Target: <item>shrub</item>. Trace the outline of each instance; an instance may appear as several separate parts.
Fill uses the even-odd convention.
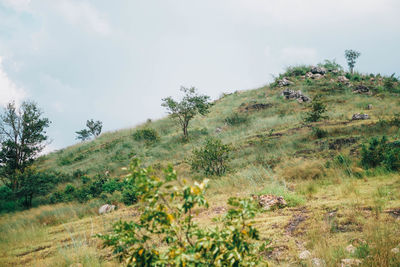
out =
[[[323,67],[328,71],[330,72],[335,71],[342,71],[343,69],[343,67],[334,60],[324,60],[324,62],[318,64],[319,67]]]
[[[118,190],[119,192],[122,188],[122,184],[123,185],[118,179],[109,179],[103,184],[102,189],[105,192],[112,194],[113,192]]]
[[[208,208],[208,204],[204,196],[207,180],[193,185],[185,185],[184,181],[178,180],[175,170],[170,166],[165,171],[165,178],[163,179],[150,175],[151,169],[139,169],[139,162],[135,159],[131,167],[131,173],[128,178],[137,189],[139,202],[138,208],[141,213],[139,223],[133,222],[120,221],[115,224],[113,234],[98,236],[104,240],[104,245],[112,247],[115,254],[129,266],[255,266],[261,264],[261,254],[265,249],[265,245],[259,246],[256,242],[259,238],[259,231],[251,225],[251,221],[255,216],[258,210],[256,203],[250,199],[229,198],[228,203],[229,209],[225,216],[219,219],[218,226],[202,228],[193,220],[194,210]]]
[[[193,156],[190,160],[192,170],[199,171],[203,171],[207,175],[216,175],[220,176],[224,174],[227,170],[230,159],[229,155],[231,151],[230,145],[223,144],[220,139],[212,138],[207,138],[205,144],[202,148],[198,149],[194,149],[192,152]]]
[[[247,115],[243,114],[236,113],[232,113],[231,115],[225,118],[225,123],[231,126],[236,126],[242,124],[246,124],[249,122],[249,118]]]
[[[322,119],[326,119],[328,117],[323,115],[326,111],[327,111],[326,106],[321,100],[320,96],[318,96],[314,98],[310,106],[311,111],[310,109],[309,113],[308,111],[304,120],[306,122],[316,122]]]
[[[305,65],[299,65],[297,66],[293,66],[286,68],[286,69],[285,73],[280,76],[300,76],[304,75],[311,70],[311,66]]]
[[[317,127],[312,127],[312,134],[314,137],[319,139],[322,138],[326,137],[328,134],[328,132],[327,131]]]
[[[400,170],[400,147],[395,143],[397,142],[392,143],[388,143],[387,137],[383,136],[380,140],[377,138],[373,138],[369,141],[368,145],[363,145],[361,153],[361,165],[366,169],[370,168],[374,168],[379,166],[383,166],[389,170],[394,171]]]
[[[156,142],[159,140],[159,136],[155,129],[150,128],[146,128],[144,129],[140,129],[136,131],[133,135],[134,139],[137,141],[144,141],[148,144],[151,144]]]
[[[125,205],[131,205],[136,203],[137,201],[137,192],[136,188],[132,185],[129,185],[125,187],[122,192],[122,200]]]

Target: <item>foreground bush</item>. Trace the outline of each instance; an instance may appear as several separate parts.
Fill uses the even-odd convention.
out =
[[[253,227],[250,221],[257,213],[256,203],[249,199],[230,198],[228,202],[230,208],[225,216],[219,219],[219,226],[202,229],[193,219],[194,210],[200,207],[208,209],[208,204],[204,196],[207,180],[190,186],[178,179],[175,171],[170,167],[164,170],[165,175],[163,179],[153,176],[149,168],[144,169],[139,167],[139,161],[134,159],[130,167],[130,174],[127,179],[132,181],[137,189],[137,195],[140,202],[138,206],[141,213],[139,220],[134,222],[119,222],[115,224],[113,233],[108,235],[99,235],[105,242],[105,246],[110,246],[114,249],[114,253],[129,266],[255,266],[261,262],[260,252],[265,246],[257,246],[255,242],[258,238],[258,230]]]
[[[191,166],[192,170],[205,172],[203,174],[210,175],[216,175],[221,176],[227,171],[230,158],[229,157],[229,153],[231,152],[231,148],[229,145],[223,144],[221,140],[214,138],[207,138],[204,146],[199,149],[195,149],[192,151],[193,155],[190,161]]]

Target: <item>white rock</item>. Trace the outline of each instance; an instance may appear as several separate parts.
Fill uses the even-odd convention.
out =
[[[347,246],[346,249],[347,252],[352,254],[355,253],[356,249],[353,245],[351,245],[351,244]]]
[[[360,265],[362,262],[361,260],[357,259],[342,259],[341,262],[341,267],[345,267],[356,266]]]
[[[394,247],[396,248],[391,249],[391,252],[394,254],[398,254],[400,251],[400,249],[398,247]]]
[[[303,260],[309,259],[311,257],[311,253],[307,250],[304,251],[299,254],[299,258]]]
[[[108,213],[115,210],[116,206],[114,205],[104,204],[106,205],[104,205],[100,207],[98,212],[100,213],[98,214],[103,214]]]
[[[317,267],[321,267],[326,266],[326,262],[322,259],[317,258],[313,258],[311,261],[312,262],[312,266]]]

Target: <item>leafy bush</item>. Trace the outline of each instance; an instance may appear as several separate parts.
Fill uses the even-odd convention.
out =
[[[140,129],[136,131],[133,135],[134,139],[137,141],[144,141],[149,144],[151,144],[156,142],[159,140],[159,136],[156,130],[150,128],[146,128],[144,129]]]
[[[104,245],[112,247],[115,254],[129,266],[254,266],[262,263],[261,254],[265,249],[265,245],[259,246],[256,242],[259,238],[258,230],[252,226],[251,221],[255,216],[258,210],[256,203],[250,199],[230,198],[228,202],[229,209],[225,216],[219,219],[218,226],[202,228],[193,220],[194,210],[208,208],[208,204],[204,196],[207,180],[199,184],[187,185],[182,181],[178,180],[176,173],[171,166],[166,169],[164,179],[151,175],[151,169],[139,169],[139,162],[136,158],[131,165],[129,179],[138,192],[140,216],[139,222],[132,222],[120,221],[114,225],[114,233],[107,235],[98,235],[104,241]]]
[[[137,201],[137,192],[136,188],[132,185],[129,185],[125,187],[122,192],[122,200],[125,205],[131,205],[136,203]]]
[[[314,137],[319,139],[322,138],[326,137],[328,134],[328,132],[327,131],[317,127],[312,127],[312,134]]]
[[[363,145],[361,153],[361,163],[363,167],[367,169],[376,167],[380,166],[384,166],[389,170],[395,171],[400,170],[400,147],[395,144],[397,143],[388,143],[387,137],[383,136],[380,140],[377,138],[373,138],[369,141],[368,145]]]
[[[318,66],[321,67],[325,68],[326,70],[330,72],[335,71],[342,71],[343,69],[343,67],[334,60],[324,60],[324,62],[323,63],[319,63]]]
[[[287,76],[300,76],[304,75],[311,70],[311,66],[305,65],[299,65],[297,66],[293,66],[286,68],[286,69],[285,73],[281,75],[282,77]]]
[[[214,138],[207,138],[205,144],[202,148],[198,149],[194,149],[192,152],[193,156],[190,160],[192,170],[199,171],[203,171],[207,175],[216,175],[221,176],[227,171],[229,162],[230,161],[229,154],[231,151],[230,145],[223,144],[221,140]]]
[[[249,117],[245,114],[236,113],[232,113],[231,115],[225,118],[225,123],[231,126],[235,126],[243,124],[247,124],[249,121]]]
[[[327,111],[326,106],[321,100],[322,99],[318,96],[314,98],[310,106],[311,110],[309,112],[308,111],[304,120],[306,122],[316,122],[322,119],[324,119],[328,117],[323,115],[326,111]]]
[[[121,182],[117,179],[109,179],[104,183],[102,187],[103,191],[111,194],[115,191],[120,191],[122,189],[123,183]]]

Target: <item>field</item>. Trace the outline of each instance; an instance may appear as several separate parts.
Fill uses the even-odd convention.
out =
[[[378,77],[358,74],[360,78],[350,79],[351,86],[337,82],[337,74],[329,73],[320,79],[304,79],[299,76],[289,78],[295,83],[289,86],[292,90],[300,90],[310,98],[320,94],[327,108],[326,119],[312,123],[304,123],[304,118],[309,110],[309,104],[285,99],[280,95],[284,88],[271,84],[254,90],[240,91],[224,95],[215,101],[208,116],[197,116],[191,123],[189,129],[189,143],[182,140],[181,131],[170,118],[147,122],[134,128],[105,133],[92,141],[78,144],[42,157],[38,161],[38,167],[43,170],[53,170],[71,174],[79,170],[92,176],[101,174],[111,177],[124,177],[131,157],[139,157],[146,166],[153,166],[157,172],[171,162],[180,176],[192,181],[202,180],[206,175],[192,171],[188,162],[192,149],[202,145],[206,137],[213,136],[233,146],[229,171],[221,177],[208,177],[211,181],[207,194],[210,210],[199,210],[196,220],[202,225],[212,225],[211,218],[221,215],[226,209],[226,200],[231,196],[247,197],[253,194],[271,194],[283,196],[288,203],[288,207],[261,213],[255,220],[255,225],[261,232],[261,239],[271,239],[270,245],[264,256],[272,266],[316,266],[313,257],[324,261],[327,266],[338,266],[342,259],[360,259],[363,266],[400,266],[400,253],[395,253],[391,250],[400,245],[400,174],[382,167],[366,168],[360,164],[362,144],[366,144],[373,137],[387,136],[390,142],[395,141],[400,133],[396,118],[400,111],[400,100],[398,91],[385,91],[384,84]],[[85,203],[71,202],[50,205],[46,203],[50,195],[39,197],[36,201],[36,207],[29,210],[0,215],[0,264],[4,266],[18,265],[35,266],[116,266],[120,265],[109,249],[103,247],[96,234],[110,231],[112,224],[120,219],[133,221],[138,215],[135,206],[127,206],[119,202],[117,211],[104,215],[98,215],[97,210],[107,200],[93,199]],[[135,140],[133,136],[136,129],[154,128],[160,136],[160,141],[151,144]],[[357,85],[366,85],[373,89],[370,94],[353,93]],[[236,124],[227,123],[225,119],[237,113],[245,119]],[[369,114],[368,120],[350,120],[355,113]],[[299,258],[299,253],[309,250],[313,256],[304,260]],[[77,179],[69,183],[78,188],[83,184]],[[354,252],[347,251],[350,244],[356,248]],[[57,189],[62,190],[67,184],[58,184]],[[316,129],[323,131],[320,137],[316,133]],[[117,196],[107,196],[113,200]]]

